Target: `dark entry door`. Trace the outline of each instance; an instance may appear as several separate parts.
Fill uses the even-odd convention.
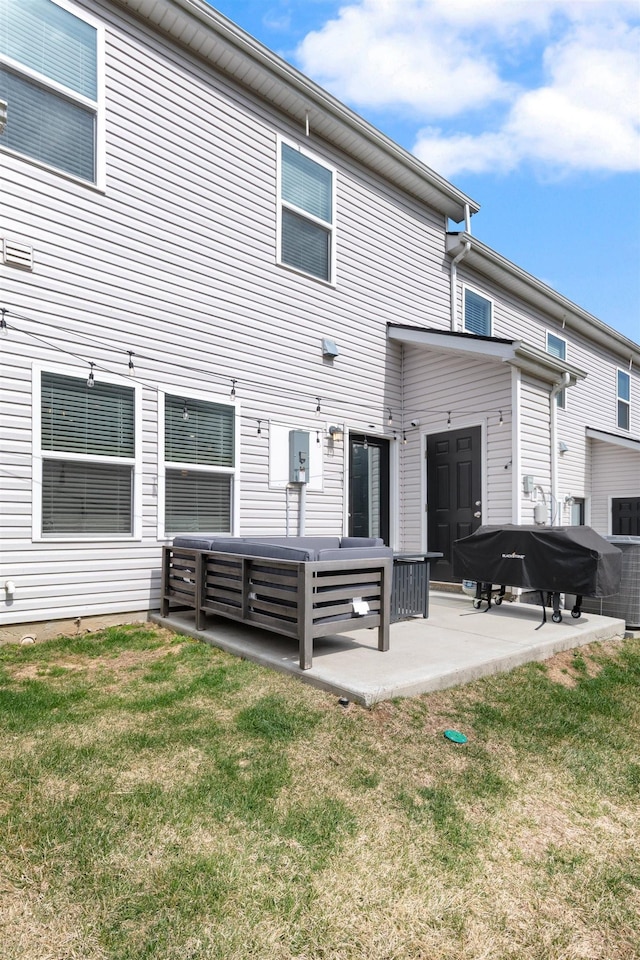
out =
[[[612,498],[612,535],[640,536],[640,497],[633,497],[629,498]]]
[[[432,579],[450,582],[455,580],[451,563],[453,542],[474,532],[482,524],[481,481],[481,431],[479,426],[432,435],[427,438],[427,497],[428,549],[443,553],[443,559],[432,565]]]
[[[349,536],[381,537],[388,546],[389,540],[389,441],[381,438],[350,434],[349,482]]]

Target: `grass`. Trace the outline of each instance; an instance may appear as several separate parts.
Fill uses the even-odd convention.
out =
[[[335,697],[183,637],[139,625],[32,646],[0,647],[0,954],[4,960],[400,960],[638,960],[640,950],[640,640],[596,645],[450,691],[363,708],[339,706]],[[469,742],[456,746],[441,735],[450,727],[465,731]]]

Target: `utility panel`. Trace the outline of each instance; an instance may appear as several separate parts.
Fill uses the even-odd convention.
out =
[[[308,483],[309,475],[309,433],[304,431],[292,430],[289,433],[289,478],[290,482],[301,483]]]

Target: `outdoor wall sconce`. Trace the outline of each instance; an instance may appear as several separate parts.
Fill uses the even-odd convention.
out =
[[[328,427],[328,431],[330,438],[334,441],[341,441],[344,435],[342,426],[333,425]]]
[[[560,454],[562,454],[566,453],[569,449],[568,445],[563,441],[560,441],[558,445],[558,450]]]

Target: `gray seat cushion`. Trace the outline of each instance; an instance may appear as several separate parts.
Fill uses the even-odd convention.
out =
[[[358,559],[379,559],[387,557],[393,557],[393,549],[383,546],[370,546],[368,547],[354,547],[346,549],[336,549],[322,550],[318,551],[317,556],[317,560],[339,560],[346,561]]]
[[[382,538],[352,537],[342,537],[340,541],[340,548],[358,548],[383,546],[384,542]]]

